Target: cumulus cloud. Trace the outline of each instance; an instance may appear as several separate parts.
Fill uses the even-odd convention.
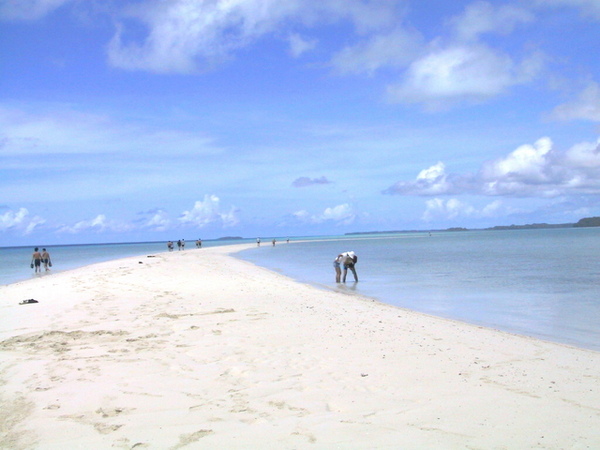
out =
[[[30,234],[36,227],[45,223],[45,220],[38,216],[31,216],[26,208],[21,208],[17,211],[9,210],[0,215],[0,232],[11,230],[20,230],[25,235]]]
[[[196,201],[192,209],[183,212],[179,219],[180,223],[184,225],[190,225],[202,228],[210,224],[219,224],[228,227],[236,225],[240,222],[237,216],[238,209],[233,206],[226,212],[221,212],[220,199],[214,195],[205,195],[203,201]]]
[[[539,73],[542,65],[542,58],[538,55],[532,55],[518,63],[512,60],[509,56],[482,44],[471,44],[467,45],[455,45],[433,49],[425,56],[417,60],[410,65],[406,76],[402,82],[388,87],[388,95],[391,102],[422,103],[429,109],[435,110],[462,101],[479,102],[503,93],[511,87],[529,82]]]
[[[385,194],[432,196],[467,194],[489,196],[528,197],[554,197],[565,195],[600,193],[600,140],[592,143],[586,142],[578,144],[563,152],[554,150],[552,141],[545,136],[532,144],[522,145],[504,157],[484,163],[476,174],[447,174],[443,163],[439,162],[431,167],[420,172],[414,181],[399,181],[383,192]]]
[[[331,182],[324,176],[319,177],[321,178],[317,178],[301,177],[297,178],[292,184],[293,187],[305,187],[315,185],[330,184]]]
[[[594,82],[590,82],[585,89],[581,92],[575,100],[558,106],[552,111],[552,117],[558,120],[562,120],[566,121],[573,120],[584,120],[600,122],[600,85]]]
[[[346,225],[353,223],[356,218],[356,214],[348,203],[326,208],[322,213],[313,215],[305,210],[301,210],[292,214],[299,221],[306,223],[319,224],[328,221]]]
[[[168,216],[166,212],[162,210],[158,210],[153,212],[152,212],[151,216],[146,222],[144,226],[153,230],[158,231],[164,231],[169,229],[172,223]]]
[[[480,102],[503,93],[512,87],[530,82],[540,73],[544,60],[541,54],[532,53],[517,61],[504,52],[485,43],[484,36],[490,34],[506,34],[512,32],[517,25],[533,21],[533,16],[524,9],[508,5],[495,6],[488,2],[479,1],[467,6],[464,12],[448,21],[451,28],[451,38],[445,41],[440,38],[434,39],[422,55],[412,61],[400,82],[388,86],[387,92],[390,102],[415,103],[423,104],[427,110],[438,110],[463,102]]]
[[[467,175],[458,176],[446,173],[445,165],[443,162],[439,162],[434,165],[422,170],[417,176],[414,181],[399,181],[384,191],[385,194],[418,195],[425,196],[454,194],[463,192],[464,190],[468,190],[472,182],[471,177]]]

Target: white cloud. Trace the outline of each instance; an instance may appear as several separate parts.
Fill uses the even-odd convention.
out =
[[[411,64],[404,80],[399,84],[388,86],[388,95],[391,102],[422,103],[430,109],[439,109],[451,104],[462,101],[478,102],[503,93],[510,87],[531,81],[538,73],[541,68],[541,57],[534,55],[516,64],[510,57],[481,44],[471,44],[469,45],[455,45],[444,48],[435,48],[427,55]]]
[[[533,183],[542,183],[548,179],[545,169],[548,167],[548,155],[552,147],[552,142],[549,138],[545,137],[540,139],[533,145],[526,144],[519,147],[504,158],[492,162],[484,165],[481,173],[483,180],[491,180],[495,182],[500,179],[504,180],[528,182]]]
[[[583,120],[596,121],[600,122],[600,85],[592,81],[579,95],[574,101],[557,106],[552,113],[552,117],[559,120]]]
[[[146,222],[145,227],[152,229],[156,231],[164,231],[168,229],[171,225],[171,221],[168,217],[167,213],[163,210],[159,210],[154,212],[151,218]]]
[[[21,208],[17,211],[9,210],[0,215],[0,232],[11,230],[21,230],[25,236],[26,235],[30,234],[36,227],[45,223],[45,220],[38,216],[31,217],[28,210],[25,208]]]
[[[513,31],[515,27],[521,23],[531,22],[534,17],[530,12],[522,8],[508,4],[496,6],[486,1],[477,1],[468,5],[462,15],[453,18],[449,21],[453,26],[456,35],[459,40],[469,41],[478,38],[483,34],[490,33],[494,33],[507,34]]]
[[[504,93],[512,87],[530,82],[539,74],[543,65],[542,54],[532,53],[518,61],[502,50],[485,43],[484,36],[490,34],[507,34],[512,32],[518,24],[532,22],[534,16],[525,9],[509,5],[494,6],[489,2],[479,1],[466,6],[465,12],[447,21],[451,28],[451,39],[445,40],[440,37],[433,39],[424,53],[412,61],[407,71],[399,82],[388,86],[387,91],[390,102],[419,103],[429,110],[437,110],[446,108],[462,102],[481,102]]]
[[[35,20],[40,18],[60,7],[64,4],[71,2],[73,0],[0,0],[0,19],[5,20]]]
[[[350,20],[359,32],[368,32],[393,22],[395,17],[393,13],[397,0],[374,0],[367,2],[360,0],[221,0],[211,1],[185,0],[174,0],[169,2],[146,2],[125,11],[124,17],[108,47],[109,61],[116,67],[131,70],[147,70],[162,73],[189,73],[210,69],[216,64],[230,57],[235,50],[246,47],[267,34],[275,34],[295,23],[308,28],[317,23],[331,23],[342,20]],[[292,50],[296,56],[309,49],[315,42],[300,39],[298,35],[292,35]],[[130,37],[127,23],[132,20],[138,20],[149,30],[147,36]]]
[[[488,218],[501,217],[515,212],[512,208],[508,207],[500,200],[496,200],[478,209],[469,203],[453,198],[446,200],[438,198],[434,198],[426,201],[426,208],[422,216],[422,220],[429,222],[440,219],[450,220],[468,218]]]
[[[214,195],[205,195],[203,201],[196,201],[193,208],[188,211],[184,211],[179,219],[180,223],[184,225],[192,225],[200,228],[214,223],[223,225],[225,227],[233,226],[238,224],[239,220],[237,216],[237,209],[233,205],[228,212],[221,212],[220,207],[220,199]]]
[[[90,232],[102,233],[105,232],[123,232],[132,230],[133,226],[122,222],[107,219],[107,217],[103,214],[98,214],[95,218],[87,220],[80,221],[71,226],[65,225],[58,230],[59,233],[67,233],[76,234]]]
[[[331,65],[341,74],[364,73],[371,75],[381,67],[405,67],[418,56],[423,46],[422,38],[416,31],[399,28],[387,34],[382,33],[373,35],[368,39],[352,46],[348,46],[332,57]]]
[[[426,201],[426,210],[422,217],[423,220],[428,222],[439,218],[454,219],[460,216],[472,216],[475,212],[475,208],[468,204],[456,199],[443,200],[439,198],[435,198]]]
[[[580,143],[563,152],[553,150],[553,142],[546,137],[538,140],[533,145],[527,144],[520,146],[505,157],[484,163],[481,168],[475,175],[446,173],[444,164],[442,162],[420,172],[414,181],[399,181],[383,192],[384,194],[415,195],[427,196],[468,194],[473,195],[517,197],[557,197],[563,195],[588,194],[600,194],[600,139],[593,143]]]
[[[467,183],[467,176],[460,179],[456,177],[450,177],[445,171],[445,165],[442,161],[423,170],[419,173],[414,181],[405,182],[401,180],[383,192],[390,194],[417,195],[421,195],[425,196],[450,194],[461,191],[461,186]]]
[[[341,204],[334,207],[328,207],[321,213],[316,215],[312,215],[305,210],[300,210],[292,214],[296,219],[304,223],[320,224],[321,223],[330,221],[339,224],[347,225],[353,223],[356,218],[356,214],[351,206],[347,204]]]

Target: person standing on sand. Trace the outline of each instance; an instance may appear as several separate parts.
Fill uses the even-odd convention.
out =
[[[260,238],[257,238],[256,243],[257,241],[257,246],[260,246],[261,241]]]
[[[35,273],[41,272],[41,268],[42,256],[40,252],[39,251],[38,247],[36,247],[32,256],[31,268],[35,268]]]
[[[333,264],[336,275],[336,283],[340,283],[341,277],[341,263],[343,258],[342,254],[340,254],[334,259]]]
[[[273,246],[277,245],[276,244],[276,240],[277,239],[273,238],[272,243]]]
[[[168,249],[170,252],[173,251],[173,247],[174,245],[172,241],[168,241],[167,245]]]
[[[52,267],[51,259],[49,254],[45,248],[42,249],[42,253],[41,255],[45,270],[45,271],[49,271],[50,270],[49,267]]]
[[[345,284],[348,268],[352,271],[354,278],[355,282],[358,282],[357,274],[355,269],[355,265],[358,259],[354,252],[350,251],[342,254],[342,260],[344,268],[343,273],[343,281]]]

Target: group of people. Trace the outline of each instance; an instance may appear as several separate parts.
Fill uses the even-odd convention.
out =
[[[44,267],[45,271],[49,271],[52,266],[50,255],[46,249],[47,248],[43,248],[41,253],[38,247],[36,247],[32,255],[32,259],[30,267],[34,269],[35,273],[41,272],[42,264]]]
[[[356,271],[355,266],[358,260],[358,258],[353,251],[350,251],[339,254],[335,259],[333,263],[336,275],[336,282],[340,284],[340,278],[345,284],[348,270],[352,272],[355,282],[358,282],[358,277]],[[342,265],[343,267],[343,273],[342,270]]]
[[[185,250],[185,239],[182,239],[177,241],[177,246],[179,251]],[[174,247],[174,243],[171,241],[167,241],[167,246],[169,251],[173,251]],[[202,241],[203,240],[199,239],[195,242],[196,248],[201,248],[202,246]]]

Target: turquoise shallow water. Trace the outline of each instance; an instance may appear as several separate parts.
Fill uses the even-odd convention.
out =
[[[300,243],[266,245],[239,253],[239,257],[272,269],[298,280],[323,288],[351,292],[372,297],[389,304],[435,315],[600,351],[600,229],[593,228],[579,229],[559,229],[461,232],[415,233],[382,236],[374,235],[340,241],[328,240]],[[360,283],[354,284],[349,273],[346,284],[339,285],[335,283],[332,261],[339,252],[354,250],[359,257],[357,268]]]

